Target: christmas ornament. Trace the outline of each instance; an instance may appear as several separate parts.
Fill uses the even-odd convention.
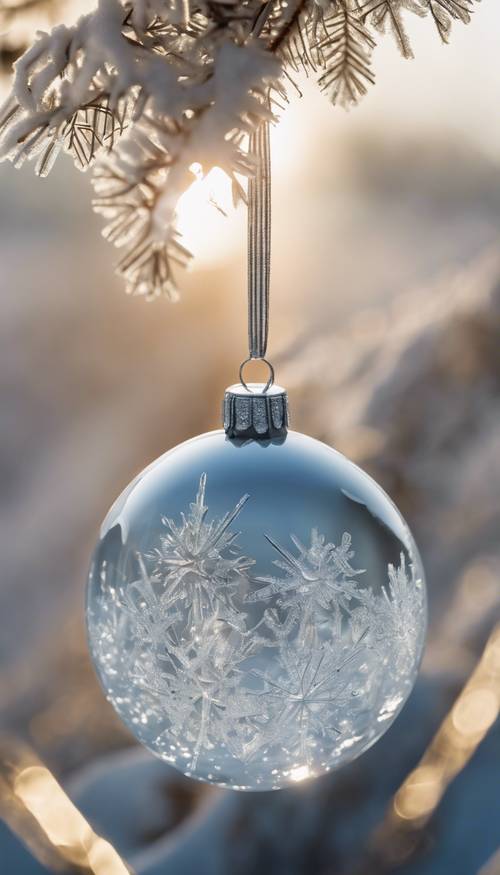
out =
[[[90,649],[107,697],[139,741],[187,775],[234,789],[268,790],[326,772],[357,757],[387,730],[404,704],[415,681],[425,636],[426,610],[423,570],[411,533],[394,504],[367,474],[334,450],[308,436],[288,430],[287,392],[275,384],[272,367],[267,385],[245,383],[243,363],[239,383],[225,391],[224,429],[196,437],[166,453],[129,484],[104,521],[90,572],[87,608]],[[265,360],[268,322],[269,246],[269,150],[267,124],[259,127],[251,147],[262,158],[249,192],[249,358]]]

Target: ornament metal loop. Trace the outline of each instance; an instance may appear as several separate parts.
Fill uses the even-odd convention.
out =
[[[263,395],[271,388],[274,383],[275,375],[274,369],[270,361],[263,357],[257,358],[253,356],[250,356],[241,363],[239,370],[239,381],[248,392],[253,394],[252,389],[247,384],[243,376],[243,371],[246,365],[251,361],[260,361],[267,365],[269,369],[269,378],[263,390]]]

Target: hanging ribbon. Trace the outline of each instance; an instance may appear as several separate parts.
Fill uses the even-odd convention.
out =
[[[262,360],[268,365],[270,374],[265,391],[274,383],[274,369],[265,357],[268,339],[270,267],[271,228],[271,173],[269,123],[264,120],[250,136],[249,151],[256,163],[255,174],[249,179],[248,194],[248,341],[249,355],[240,368],[240,381],[246,387],[242,374],[244,366],[251,360]]]
[[[265,358],[268,336],[271,226],[271,209],[269,123],[266,121],[261,124],[250,137],[250,151],[257,163],[255,175],[249,180],[248,197],[248,333],[249,357],[253,359]]]

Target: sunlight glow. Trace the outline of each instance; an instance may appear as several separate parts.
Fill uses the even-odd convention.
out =
[[[465,766],[497,718],[500,712],[500,625],[493,630],[480,661],[424,755],[419,765],[407,778],[394,798],[393,811],[397,818],[408,821],[426,822],[439,803],[448,785]]]
[[[69,798],[53,775],[27,746],[12,738],[2,735],[0,739],[0,814],[28,847],[37,859],[53,871],[84,871],[92,875],[128,875],[131,871],[110,843],[96,834],[88,822]]]
[[[194,163],[190,169],[195,178],[192,184],[180,199],[177,205],[177,227],[182,235],[182,243],[197,259],[200,264],[213,265],[225,258],[231,250],[236,250],[244,238],[244,218],[242,210],[236,211],[233,205],[230,179],[220,167],[215,167],[203,176],[200,165]]]
[[[14,780],[13,789],[16,796],[36,821],[51,845],[58,849],[63,859],[74,865],[84,866],[97,875],[126,875],[128,869],[110,844],[95,834],[89,824],[67,796],[48,769],[40,764],[22,769]]]
[[[230,179],[220,167],[214,167],[204,176],[200,164],[194,163],[190,168],[194,178],[193,182],[178,202],[176,226],[182,235],[182,243],[195,257],[199,266],[217,266],[239,251],[243,254],[246,240],[246,210],[243,204],[234,209]],[[277,123],[271,126],[272,167],[273,187],[279,197],[282,190],[287,189],[294,174],[300,166],[308,146],[307,129],[301,121],[304,104],[295,97],[289,104]],[[246,190],[247,181],[240,176],[241,186]]]
[[[500,714],[500,623],[492,631],[479,662],[415,768],[406,778],[395,795],[384,819],[374,832],[370,844],[370,854],[376,854],[382,865],[393,867],[413,858],[421,846],[421,834],[438,806],[450,784],[467,764],[493,724]],[[479,875],[497,875],[499,857],[494,857]]]

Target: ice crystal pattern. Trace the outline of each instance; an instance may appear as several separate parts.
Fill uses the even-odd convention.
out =
[[[138,699],[136,722],[155,726],[157,751],[187,772],[223,782],[223,776],[210,774],[208,762],[216,769],[219,754],[244,766],[264,757],[279,763],[283,775],[301,769],[312,774],[351,746],[374,738],[373,713],[380,722],[391,717],[405,698],[405,677],[409,685],[420,647],[419,625],[424,604],[423,586],[401,553],[399,566],[388,565],[386,584],[379,593],[368,587],[369,570],[357,568],[351,535],[344,532],[337,546],[313,528],[307,545],[292,534],[290,547],[279,544],[269,533],[266,537],[276,555],[273,576],[252,576],[255,561],[241,553],[235,524],[249,496],[245,495],[220,519],[210,519],[206,498],[206,474],[202,474],[195,499],[180,519],[162,518],[163,532],[154,551],[136,556],[137,577],[116,590],[100,614],[96,653],[119,711],[120,703],[112,677],[121,676],[130,691],[129,700]]]

